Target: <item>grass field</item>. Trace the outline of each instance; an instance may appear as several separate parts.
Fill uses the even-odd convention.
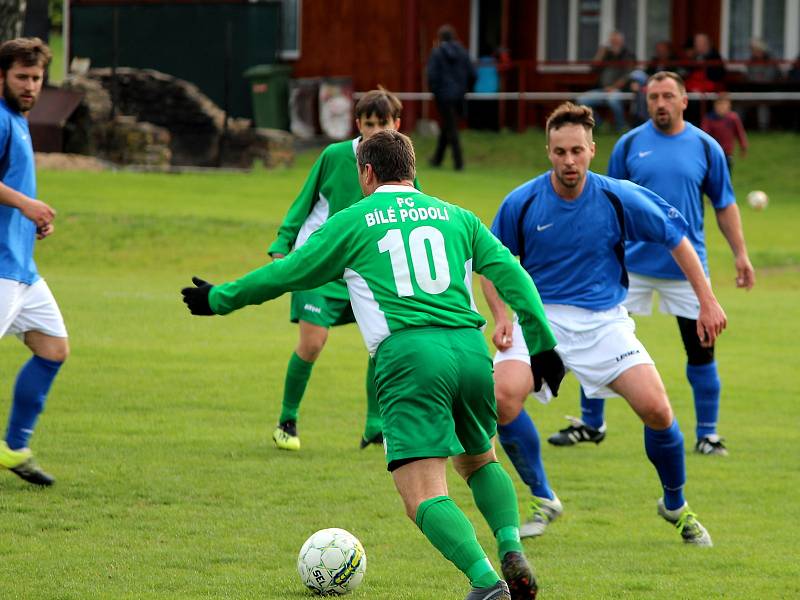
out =
[[[53,54],[52,60],[48,70],[48,82],[52,85],[59,85],[64,78],[64,49],[63,38],[60,32],[51,32],[50,38],[48,44]]]
[[[354,599],[461,600],[467,591],[463,576],[437,554],[404,514],[379,448],[357,449],[364,411],[362,386],[366,354],[355,326],[334,330],[310,382],[299,425],[304,448],[297,455],[273,450],[269,437],[278,414],[285,366],[296,339],[296,328],[288,322],[288,298],[222,318],[189,318],[178,292],[194,273],[220,283],[260,265],[286,209],[315,157],[309,152],[292,169],[235,174],[40,173],[40,196],[59,209],[56,234],[38,246],[38,264],[63,309],[71,337],[72,355],[59,376],[32,444],[42,464],[59,478],[51,490],[33,489],[9,474],[0,473],[1,599],[130,599],[243,598],[296,599],[308,597],[295,572],[295,556],[306,536],[323,527],[344,527],[360,537],[369,558],[366,579]],[[800,136],[752,135],[751,156],[737,165],[733,182],[741,199],[749,189],[766,189],[772,202],[764,213],[742,206],[745,229],[758,280],[753,292],[736,290],[731,255],[709,214],[708,238],[715,289],[730,319],[717,350],[724,387],[721,426],[732,454],[724,460],[687,454],[689,500],[715,539],[714,549],[686,548],[675,531],[654,514],[660,485],[643,451],[641,425],[621,400],[608,402],[609,437],[601,446],[542,450],[552,485],[565,504],[565,515],[540,539],[525,542],[546,598],[800,598],[799,535],[800,444],[797,342],[800,331],[800,167],[794,158]],[[507,191],[546,168],[541,131],[520,136],[471,134],[466,137],[468,170],[461,174],[425,167],[432,140],[418,140],[419,178],[426,191],[474,210],[487,224]],[[638,321],[640,335],[659,366],[688,442],[693,439],[694,415],[677,328],[671,318],[660,315]],[[527,404],[544,437],[564,425],[563,414],[577,414],[577,384],[569,375],[561,396],[550,406]],[[0,385],[7,391],[27,353],[15,339],[0,343]],[[451,471],[451,494],[470,515],[487,550],[494,547],[465,487]],[[595,169],[603,173],[613,139],[601,136]],[[4,392],[0,413],[6,418],[8,392]],[[521,503],[526,492],[515,476]]]

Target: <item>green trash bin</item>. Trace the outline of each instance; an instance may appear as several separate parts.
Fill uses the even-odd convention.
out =
[[[291,67],[287,65],[275,64],[254,65],[243,72],[243,76],[249,80],[252,94],[254,120],[256,127],[289,130],[289,78],[291,71]]]

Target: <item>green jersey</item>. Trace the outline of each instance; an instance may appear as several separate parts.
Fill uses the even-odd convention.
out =
[[[277,238],[269,247],[268,252],[271,256],[276,253],[288,255],[291,250],[301,247],[313,233],[334,214],[362,199],[363,194],[359,184],[355,150],[360,138],[327,145],[314,164],[299,194],[290,207],[284,220],[279,228]],[[348,299],[346,287],[342,280],[329,283],[317,291],[325,296],[344,300]]]
[[[352,307],[369,352],[374,354],[381,342],[393,333],[408,328],[433,326],[446,328],[481,327],[486,323],[475,307],[472,294],[472,272],[481,273],[492,281],[503,299],[517,312],[525,340],[531,354],[555,347],[556,341],[548,325],[538,293],[530,277],[509,252],[472,212],[424,194],[407,185],[383,185],[370,196],[330,217],[305,243],[286,258],[261,267],[235,281],[212,287],[208,301],[214,313],[225,314],[251,304],[259,304],[290,291],[310,289],[342,277],[346,282]]]

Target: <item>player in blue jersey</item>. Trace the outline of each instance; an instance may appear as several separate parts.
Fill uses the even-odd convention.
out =
[[[516,255],[536,283],[558,343],[556,350],[589,394],[600,397],[623,396],[644,423],[645,452],[659,474],[664,496],[658,500],[658,514],[677,527],[686,543],[711,546],[711,538],[684,500],[685,468],[683,438],[659,374],[647,352],[634,333],[634,324],[623,305],[628,283],[624,251],[625,241],[644,241],[661,245],[675,258],[701,301],[696,333],[711,343],[725,328],[726,318],[706,279],[702,264],[686,235],[688,225],[681,214],[654,193],[631,182],[612,179],[588,171],[596,149],[591,137],[594,123],[591,108],[566,102],[551,114],[547,122],[548,155],[554,169],[516,188],[502,203],[491,230]],[[531,515],[520,534],[538,535],[562,511],[561,503],[549,487],[541,460],[538,432],[522,406],[533,385],[523,337],[491,283],[482,279],[482,285],[497,326],[492,338],[499,351],[495,358],[495,391],[498,408],[498,438],[533,495]]]
[[[67,333],[62,316],[55,300],[45,281],[39,276],[33,257],[34,242],[53,233],[54,209],[36,199],[35,161],[26,115],[37,101],[52,53],[39,38],[19,38],[0,44],[0,84],[3,96],[0,100],[0,229],[3,233],[0,237],[0,337],[14,333],[26,344],[33,354],[18,373],[14,388],[10,416],[4,440],[0,441],[0,465],[32,484],[48,486],[54,482],[53,477],[42,470],[34,460],[28,443],[53,381],[69,352]]]
[[[705,243],[703,194],[708,196],[714,209],[718,225],[734,253],[737,287],[749,289],[754,285],[755,275],[748,254],[723,150],[713,138],[682,118],[688,102],[684,85],[679,75],[671,72],[658,72],[648,80],[647,99],[650,120],[621,138],[612,151],[608,173],[611,177],[630,180],[655,192],[684,215],[689,225],[687,236],[700,257],[707,277],[708,271]],[[695,334],[700,305],[692,287],[668,251],[658,244],[639,241],[629,243],[626,248],[626,265],[630,274],[630,284],[625,306],[633,314],[651,314],[654,291],[659,293],[661,311],[676,317],[687,357],[686,375],[693,391],[696,419],[695,451],[704,455],[727,455],[727,450],[717,432],[721,385],[715,360],[713,343],[705,343]],[[581,400],[582,418],[549,438],[554,445],[570,445],[584,441],[600,441],[605,437],[604,399],[587,397],[582,389]]]

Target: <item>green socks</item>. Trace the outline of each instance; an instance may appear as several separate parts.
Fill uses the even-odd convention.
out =
[[[365,428],[363,438],[368,441],[374,438],[382,429],[382,422],[377,397],[376,387],[374,378],[375,376],[375,364],[371,356],[368,360],[368,367],[366,377],[367,411]]]
[[[286,373],[282,406],[279,422],[282,423],[290,420],[297,421],[299,407],[307,386],[314,364],[313,362],[307,362],[292,352]],[[369,357],[366,377],[367,411],[364,435],[364,440],[370,440],[382,431],[382,425],[374,380],[375,372],[374,361]]]
[[[489,525],[498,543],[498,554],[501,559],[510,551],[522,552],[523,548],[519,535],[519,514],[516,494],[511,478],[498,462],[492,462],[483,466],[470,476],[468,483],[472,491],[475,503]]]
[[[284,392],[281,415],[280,414],[279,423],[291,420],[297,421],[298,412],[299,406],[305,391],[314,363],[303,360],[294,352],[290,358],[285,379]]]
[[[415,520],[417,525],[432,544],[440,552],[468,577],[473,587],[484,588],[493,586],[501,579],[490,563],[478,541],[472,524],[451,498],[443,495],[423,501],[418,508]]]

